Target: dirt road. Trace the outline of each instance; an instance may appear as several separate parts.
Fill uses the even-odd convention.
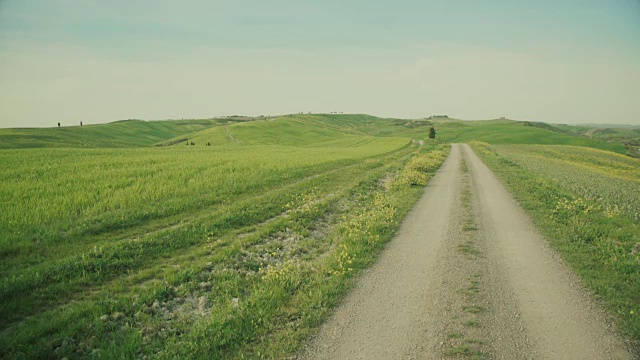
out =
[[[406,219],[398,235],[382,253],[377,263],[358,280],[358,284],[299,357],[305,359],[459,359],[474,358],[503,359],[632,359],[623,344],[613,333],[602,310],[592,302],[578,279],[549,248],[524,212],[493,174],[477,157],[468,145],[453,145],[450,156],[430,183],[426,192]]]

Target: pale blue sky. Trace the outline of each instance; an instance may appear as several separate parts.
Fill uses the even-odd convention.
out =
[[[640,17],[640,0],[437,1],[417,0],[375,1],[292,1],[178,1],[0,0],[0,127],[51,126],[59,121],[65,124],[105,122],[130,118],[154,119],[207,117],[236,114],[259,115],[305,112],[356,112],[383,116],[413,118],[442,113],[465,119],[509,118],[562,123],[608,122],[640,124]]]

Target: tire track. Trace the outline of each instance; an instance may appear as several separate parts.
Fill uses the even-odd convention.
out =
[[[235,138],[232,134],[228,128],[227,124],[226,126],[225,124],[224,128],[228,135],[231,140],[236,143],[239,143],[239,141],[235,139]]]

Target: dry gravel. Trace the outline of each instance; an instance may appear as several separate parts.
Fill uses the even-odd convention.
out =
[[[528,217],[489,169],[485,166],[467,145],[453,145],[450,156],[429,184],[425,193],[404,222],[398,235],[386,248],[375,265],[361,276],[356,286],[298,357],[302,359],[465,359],[469,358],[504,359],[632,359],[622,341],[616,337],[602,309],[592,301],[580,281],[548,246]],[[463,163],[467,163],[468,171],[464,171]]]

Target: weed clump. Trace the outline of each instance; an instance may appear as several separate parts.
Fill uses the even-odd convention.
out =
[[[418,186],[422,187],[426,186],[433,173],[439,168],[449,153],[446,149],[442,147],[438,149],[425,154],[416,155],[408,162],[394,183],[395,186]]]

